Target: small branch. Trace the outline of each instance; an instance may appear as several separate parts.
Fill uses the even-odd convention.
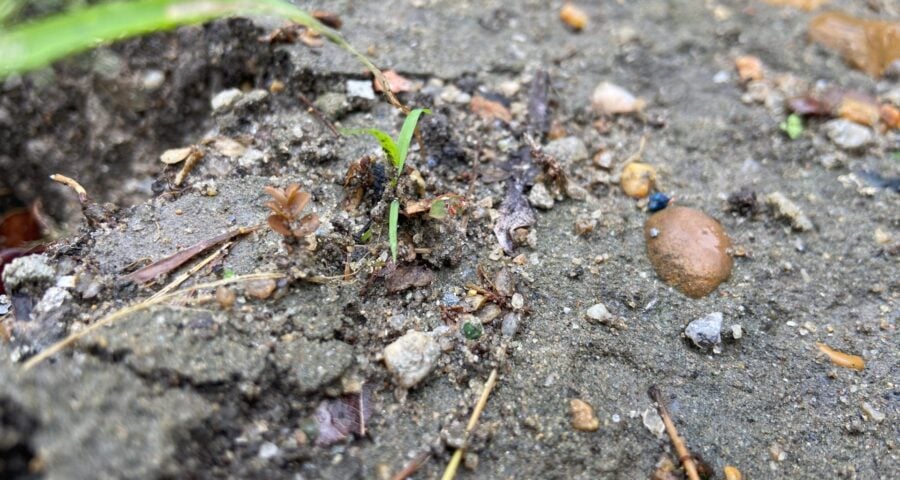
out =
[[[248,281],[268,279],[284,279],[285,275],[278,273],[258,273],[232,277],[208,283],[191,286],[175,292],[144,300],[136,304],[125,307],[110,314],[82,330],[71,335],[47,348],[24,363],[22,370],[27,371],[46,359],[64,349],[78,340],[88,335],[101,327],[111,324],[117,320],[139,311],[145,310],[153,306],[182,295],[206,288],[215,288],[219,286]]]
[[[466,428],[466,436],[463,447],[457,449],[448,464],[441,479],[444,480],[452,480],[455,476],[468,442],[469,436],[474,429],[486,405],[489,396],[496,383],[498,371],[495,367],[492,371],[486,383],[483,388],[481,395],[473,411]]]
[[[683,465],[686,473],[689,480],[700,480],[697,468],[692,457],[683,440],[679,435],[668,411],[661,393],[655,385],[648,388],[648,394],[653,401],[657,403],[658,413],[662,419],[666,428],[667,432],[679,458]]]
[[[324,115],[320,110],[316,108],[312,102],[304,95],[301,93],[297,95],[301,101],[307,106],[309,112],[311,113],[332,132],[335,137],[341,137],[340,133],[337,129]]]
[[[84,205],[88,199],[88,195],[84,187],[75,180],[67,176],[60,174],[54,174],[50,176],[50,179],[56,182],[67,186],[74,190],[78,196],[79,202]]]

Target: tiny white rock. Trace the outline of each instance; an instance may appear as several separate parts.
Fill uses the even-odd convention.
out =
[[[385,348],[383,354],[384,360],[388,369],[394,376],[398,384],[405,388],[412,388],[427,376],[434,367],[441,353],[440,344],[430,335],[416,331],[410,331],[396,340]]]
[[[243,94],[240,89],[234,88],[224,90],[216,94],[211,100],[211,106],[214,112],[227,108],[233,105]]]
[[[602,303],[597,303],[589,308],[586,312],[587,317],[593,320],[603,323],[609,322],[613,319],[613,315],[609,312],[606,306]]]
[[[665,424],[654,407],[650,407],[641,414],[643,425],[651,432],[659,438],[662,438],[665,431]]]
[[[632,94],[620,86],[607,82],[602,82],[594,90],[591,97],[591,106],[595,113],[602,114],[613,114],[630,113],[642,110],[645,105],[644,100],[637,98]]]

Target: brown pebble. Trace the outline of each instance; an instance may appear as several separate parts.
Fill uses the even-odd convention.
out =
[[[586,236],[593,232],[596,225],[596,221],[590,218],[578,217],[575,222],[575,231],[578,236]]]
[[[729,278],[734,260],[727,254],[731,246],[731,241],[719,222],[699,210],[680,206],[671,206],[649,217],[645,225],[644,232],[650,260],[657,274],[667,283],[677,288],[685,294],[694,298],[700,298],[715,290],[719,284]]]
[[[568,2],[566,2],[559,12],[560,18],[565,24],[574,30],[579,31],[583,29],[587,26],[589,19],[588,15],[578,7]]]
[[[236,294],[231,288],[224,286],[219,286],[215,292],[215,297],[218,302],[223,308],[228,309],[232,307],[235,302],[236,298]]]
[[[623,169],[621,176],[620,185],[623,191],[629,196],[633,198],[644,198],[648,196],[656,180],[656,171],[652,166],[637,162],[632,162]]]
[[[727,465],[724,469],[725,480],[742,480],[742,473],[735,466]]]
[[[570,399],[570,411],[572,418],[572,425],[576,430],[592,432],[598,430],[600,425],[599,419],[595,416],[594,411],[591,405],[584,401],[579,399]]]
[[[259,280],[248,283],[245,288],[246,293],[252,297],[262,300],[269,298],[275,290],[277,285],[275,280],[269,279]]]

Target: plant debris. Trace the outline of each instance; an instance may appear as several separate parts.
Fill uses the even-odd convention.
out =
[[[505,252],[512,253],[515,249],[513,241],[515,230],[530,228],[536,221],[536,216],[527,199],[523,194],[518,182],[508,180],[505,197],[500,207],[500,216],[494,226],[493,230],[498,241]]]
[[[385,278],[385,287],[389,293],[397,293],[412,288],[429,286],[434,280],[434,275],[432,271],[423,266],[402,266],[394,268]]]
[[[273,212],[267,219],[268,224],[273,230],[286,238],[303,238],[313,233],[319,227],[319,217],[315,212],[299,217],[311,199],[310,193],[301,192],[299,184],[291,184],[284,190],[268,185],[264,190],[274,198],[265,204]]]
[[[821,352],[828,356],[832,363],[843,368],[849,368],[861,371],[865,368],[865,362],[863,358],[857,355],[849,354],[836,350],[823,343],[820,342],[816,344]]]
[[[373,412],[373,387],[366,383],[362,387],[360,393],[346,394],[337,399],[323,400],[316,409],[314,417],[318,432],[315,442],[319,446],[328,446],[341,441],[351,436],[362,438],[366,435],[366,426]]]
[[[508,109],[502,103],[492,100],[490,100],[480,95],[474,95],[470,102],[469,107],[471,112],[488,121],[497,120],[501,120],[505,122],[511,122],[512,116]]]
[[[393,70],[385,70],[383,74],[388,83],[388,86],[393,93],[402,93],[411,91],[413,88],[413,82]],[[377,79],[373,79],[373,88],[376,93],[381,93],[385,90]]]
[[[124,281],[136,283],[145,283],[154,280],[163,275],[167,274],[190,260],[197,255],[210,248],[216,245],[227,241],[239,236],[255,231],[257,227],[241,227],[225,233],[197,243],[174,254],[140,269],[123,277]]]
[[[893,22],[861,19],[839,11],[833,11],[819,14],[809,22],[809,36],[815,42],[829,49],[837,51],[847,62],[874,77],[880,77],[891,64],[900,59],[900,22]]]

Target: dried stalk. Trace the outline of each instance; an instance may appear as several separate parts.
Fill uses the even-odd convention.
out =
[[[485,407],[489,396],[496,382],[498,372],[495,367],[492,371],[483,389],[480,397],[473,411],[465,430],[466,436],[463,446],[457,449],[448,464],[441,479],[444,480],[452,480],[455,476],[468,442],[469,436],[474,429],[477,423],[479,418]]]
[[[686,473],[689,480],[700,480],[697,468],[692,457],[683,440],[679,435],[661,394],[658,388],[654,385],[648,389],[648,394],[653,401],[657,403],[658,413],[662,419],[674,448],[678,456],[684,467]]]

